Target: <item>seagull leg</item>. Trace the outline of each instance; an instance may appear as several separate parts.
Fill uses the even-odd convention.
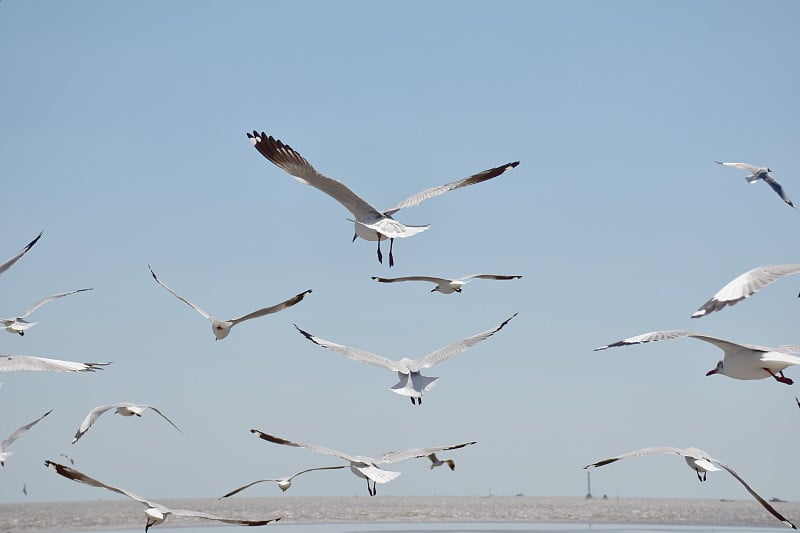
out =
[[[415,405],[416,404],[415,399],[413,396],[411,397],[410,398],[410,399],[412,403],[412,405]]]
[[[416,400],[418,401],[418,405],[422,406],[422,398],[421,396]]]
[[[390,239],[389,259],[389,265],[391,268],[394,264],[392,251],[393,245],[393,239],[394,238]]]
[[[782,371],[778,371],[777,375],[767,368],[763,369],[770,374],[774,378],[779,382],[789,385],[793,385],[793,380],[787,377],[785,377]]]
[[[377,247],[377,254],[379,263],[383,264],[382,263],[382,255],[380,241],[380,235],[379,237]]]

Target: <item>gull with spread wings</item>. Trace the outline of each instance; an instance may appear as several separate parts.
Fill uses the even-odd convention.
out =
[[[726,162],[714,161],[717,163],[724,166],[737,168],[751,173],[745,179],[752,184],[762,179],[766,183],[782,198],[785,203],[794,208],[795,206],[783,189],[782,185],[770,174],[771,169],[767,167],[759,167],[747,163],[739,162]]]
[[[37,322],[30,322],[24,319],[34,311],[44,304],[57,299],[70,295],[81,292],[92,290],[91,288],[83,288],[85,289],[74,290],[51,295],[43,298],[37,301],[29,307],[21,314],[12,318],[0,318],[0,323],[5,330],[10,333],[15,333],[24,336],[26,330],[39,323]]]
[[[4,466],[5,462],[15,452],[8,451],[7,448],[24,433],[52,412],[52,409],[40,417],[33,421],[19,428],[2,442],[0,442],[0,466]]]
[[[145,409],[149,409],[155,412],[163,418],[182,434],[184,433],[167,417],[158,408],[144,404],[136,404],[128,402],[121,402],[113,404],[99,406],[91,410],[82,422],[73,439],[72,444],[76,443],[90,428],[99,417],[106,412],[112,409],[118,414],[125,417],[135,416],[140,417],[142,413]]]
[[[217,499],[227,498],[234,495],[256,484],[267,482],[276,482],[281,491],[284,492],[290,488],[292,484],[292,480],[299,475],[309,472],[321,470],[328,470],[343,469],[347,467],[343,465],[341,466],[337,466],[319,467],[306,469],[286,477],[275,479],[265,479],[254,481],[231,491]]]
[[[452,279],[429,276],[409,276],[393,278],[386,278],[374,276],[370,279],[383,283],[390,283],[410,281],[421,281],[434,283],[436,286],[430,292],[439,292],[443,294],[461,293],[464,285],[471,279],[511,280],[514,279],[520,279],[522,275],[505,275],[483,274],[474,274]]]

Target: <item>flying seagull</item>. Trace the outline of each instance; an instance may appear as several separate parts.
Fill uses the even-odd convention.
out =
[[[0,318],[0,323],[5,330],[10,333],[15,333],[24,336],[26,330],[39,323],[37,322],[30,322],[24,319],[42,305],[51,301],[76,293],[92,290],[90,287],[84,289],[74,290],[51,295],[43,298],[39,300],[26,309],[22,314],[12,318]]]
[[[11,257],[1,264],[0,265],[0,276],[11,267],[15,263],[29,250],[35,245],[42,235],[43,232],[40,232],[38,236],[29,243],[19,252],[15,255]]]
[[[380,240],[389,239],[389,267],[394,265],[392,249],[394,239],[409,237],[428,229],[428,225],[411,226],[403,224],[391,217],[399,210],[420,204],[424,201],[449,191],[475,184],[497,177],[518,165],[519,161],[510,163],[480,172],[469,177],[419,192],[403,200],[387,210],[380,211],[351,190],[342,182],[328,177],[320,173],[305,159],[288,145],[262,132],[254,131],[246,134],[254,147],[267,159],[302,183],[312,186],[329,195],[341,204],[353,215],[354,219],[348,219],[356,225],[353,241],[358,237],[371,241],[378,241],[377,253],[379,262],[383,263]]]
[[[141,417],[141,413],[146,409],[151,409],[163,418],[182,434],[184,433],[168,418],[157,408],[146,404],[137,404],[126,402],[99,406],[90,411],[81,424],[72,441],[73,445],[82,437],[102,414],[112,409],[119,415],[127,417],[134,416]]]
[[[484,279],[503,280],[520,279],[522,275],[504,275],[482,274],[473,274],[454,279],[443,278],[428,276],[411,276],[392,278],[386,278],[373,276],[371,279],[383,283],[389,283],[411,281],[420,281],[431,282],[437,285],[430,292],[439,292],[443,294],[462,293],[462,287],[471,279]]]
[[[490,337],[504,327],[516,314],[516,313],[496,327],[468,338],[456,342],[432,352],[421,359],[414,360],[407,358],[399,360],[394,360],[362,350],[337,344],[314,336],[295,325],[299,332],[312,342],[320,346],[340,353],[356,361],[380,367],[397,373],[400,381],[390,389],[397,394],[410,397],[412,404],[422,404],[422,395],[435,385],[439,378],[423,376],[420,372],[422,369],[429,368],[458,354],[465,351],[477,343]]]
[[[275,517],[263,520],[247,520],[221,517],[193,510],[171,509],[161,504],[147,500],[129,491],[109,485],[94,479],[70,467],[47,460],[45,460],[44,465],[65,478],[81,483],[96,487],[103,488],[128,497],[141,503],[146,507],[145,512],[147,519],[145,533],[152,526],[162,522],[171,514],[177,516],[194,517],[218,521],[230,524],[246,526],[261,526],[281,519],[281,517]]]
[[[800,264],[782,264],[780,265],[769,265],[756,267],[740,275],[725,285],[710,299],[693,314],[691,318],[699,318],[711,313],[722,309],[726,306],[732,306],[774,282],[786,276],[800,272]]]
[[[157,283],[177,298],[191,307],[201,315],[212,323],[212,330],[217,340],[221,340],[227,337],[232,327],[237,324],[247,320],[260,317],[281,311],[298,303],[303,300],[306,295],[312,292],[310,289],[276,305],[260,309],[243,316],[233,319],[221,321],[181,296],[166,285],[162,283],[153,271],[149,266],[152,276]]]
[[[293,479],[298,476],[307,472],[322,470],[342,469],[347,467],[342,465],[343,466],[334,466],[311,468],[303,470],[287,477],[275,479],[264,479],[255,481],[240,487],[229,492],[217,499],[227,498],[234,495],[256,484],[264,482],[276,482],[283,493],[290,488]]]
[[[388,452],[379,458],[357,455],[352,455],[316,445],[293,442],[282,438],[270,435],[255,429],[250,429],[252,433],[267,441],[278,444],[302,448],[318,453],[336,456],[350,462],[350,470],[356,476],[367,480],[368,493],[372,496],[376,496],[376,483],[387,483],[400,476],[401,472],[384,470],[377,465],[398,462],[414,458],[424,457],[434,452],[456,449],[475,444],[475,441],[442,447],[409,449],[401,451]]]
[[[71,465],[74,465],[75,462],[73,458],[70,456],[66,454],[61,453],[60,455],[69,461]]]
[[[443,465],[447,464],[451,470],[455,470],[455,463],[452,459],[448,459],[440,460],[435,453],[432,453],[427,456],[431,463],[430,470]]]
[[[713,344],[724,351],[724,358],[718,362],[715,368],[709,371],[706,375],[721,374],[735,379],[746,380],[762,379],[771,376],[779,382],[790,385],[794,382],[783,374],[783,370],[792,365],[800,365],[800,357],[792,354],[800,353],[800,346],[785,345],[774,348],[740,344],[712,336],[680,330],[666,330],[647,333],[596,348],[595,351],[603,350],[612,347],[624,346],[685,337],[692,337]]]
[[[726,162],[714,161],[719,164],[725,166],[737,168],[751,173],[744,178],[750,183],[755,183],[759,180],[764,180],[790,207],[796,207],[785,192],[782,186],[770,173],[771,169],[767,167],[757,167],[748,163],[736,162]]]
[[[28,494],[26,484],[24,484],[22,490],[23,494],[27,496]]]
[[[48,371],[71,372],[93,372],[112,363],[88,363],[68,361],[44,358],[35,356],[0,354],[0,372],[27,371]]]
[[[769,512],[775,517],[793,529],[797,529],[793,523],[784,517],[759,495],[729,466],[712,457],[706,452],[700,449],[692,447],[683,449],[672,447],[653,447],[636,450],[616,457],[607,459],[585,466],[584,469],[602,466],[631,457],[658,454],[675,454],[683,456],[688,466],[696,472],[700,481],[705,481],[707,472],[723,469],[730,473],[736,480],[740,482],[751,495]]]
[[[0,443],[0,466],[4,466],[5,462],[15,452],[8,451],[7,448],[23,434],[45,417],[53,411],[51,410],[40,417],[33,421],[21,427]]]

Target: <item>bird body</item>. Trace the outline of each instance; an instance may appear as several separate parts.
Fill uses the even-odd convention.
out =
[[[794,208],[795,206],[783,189],[782,185],[770,174],[771,169],[767,167],[760,167],[746,163],[738,162],[726,162],[714,161],[723,166],[738,168],[751,173],[744,178],[751,184],[761,180],[768,184],[772,188],[774,192],[780,196],[785,203]]]

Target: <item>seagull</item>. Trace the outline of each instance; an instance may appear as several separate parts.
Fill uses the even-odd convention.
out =
[[[106,363],[87,363],[59,360],[33,356],[0,354],[0,372],[27,371],[48,371],[71,372],[92,372],[103,369],[101,367],[111,364],[110,362]]]
[[[267,441],[278,444],[302,448],[318,453],[336,456],[350,462],[350,470],[356,476],[367,480],[368,493],[372,496],[376,496],[376,483],[387,483],[400,476],[401,472],[384,470],[377,465],[398,462],[414,458],[424,457],[434,452],[457,449],[475,444],[475,441],[442,447],[409,449],[401,451],[388,452],[379,458],[349,454],[331,449],[311,444],[305,444],[294,442],[278,437],[270,435],[255,429],[250,429],[252,433]]]
[[[409,237],[428,229],[428,225],[411,226],[403,224],[391,217],[399,210],[419,204],[426,200],[449,191],[475,184],[497,177],[518,165],[519,161],[510,163],[480,172],[469,177],[418,192],[385,211],[380,211],[351,190],[342,182],[328,177],[320,173],[305,159],[288,145],[262,132],[246,133],[254,147],[267,159],[302,183],[315,187],[338,201],[353,215],[354,219],[348,219],[355,224],[354,242],[358,237],[371,241],[378,241],[377,253],[378,261],[382,263],[381,240],[390,239],[389,266],[394,266],[392,248],[394,239]]]
[[[794,208],[795,206],[785,192],[782,186],[770,173],[772,169],[765,167],[757,167],[748,163],[734,162],[726,162],[714,161],[722,166],[734,167],[751,173],[744,178],[751,184],[761,180],[765,182],[790,206]]]
[[[713,344],[724,351],[724,358],[718,362],[715,368],[706,373],[706,377],[718,373],[735,379],[746,380],[762,379],[771,376],[781,383],[790,385],[794,382],[783,374],[783,370],[792,365],[800,365],[800,357],[792,354],[800,353],[800,346],[785,345],[774,348],[740,344],[712,336],[680,330],[666,330],[647,333],[596,348],[595,351],[603,350],[607,348],[687,337],[692,337]]]
[[[11,267],[15,263],[29,250],[35,245],[42,235],[43,232],[40,232],[38,236],[25,246],[22,250],[12,257],[11,257],[1,264],[0,265],[0,276]]]
[[[156,412],[182,434],[184,433],[168,418],[157,408],[146,404],[137,404],[126,402],[99,406],[90,411],[81,424],[72,441],[72,445],[76,443],[89,429],[100,416],[107,411],[114,409],[117,414],[127,417],[134,416],[141,417],[141,413],[146,409],[150,409]]]
[[[128,497],[145,505],[145,513],[147,517],[145,532],[152,526],[162,522],[171,514],[178,516],[194,517],[224,522],[230,524],[246,526],[261,526],[281,519],[281,517],[275,517],[264,520],[250,520],[226,518],[213,515],[198,511],[178,509],[171,509],[161,504],[147,500],[129,491],[109,485],[94,479],[70,467],[47,460],[45,460],[44,465],[65,478],[81,483],[96,487],[104,488],[114,492]]]
[[[696,472],[700,481],[705,481],[707,472],[723,469],[730,473],[736,480],[740,482],[751,495],[769,512],[778,519],[793,529],[797,529],[793,523],[784,517],[759,495],[729,466],[712,457],[706,452],[700,449],[692,447],[683,449],[672,447],[653,447],[636,450],[616,457],[607,459],[585,466],[584,469],[606,465],[625,458],[657,454],[675,454],[683,456],[688,466]]]
[[[60,455],[69,461],[71,465],[74,465],[74,459],[70,456],[66,454],[61,453]]]
[[[217,319],[210,314],[181,296],[160,281],[149,265],[152,276],[157,283],[177,298],[191,307],[205,318],[212,322],[212,330],[217,340],[221,340],[227,337],[232,327],[237,324],[246,320],[263,316],[277,312],[292,306],[303,300],[306,295],[312,292],[310,289],[298,294],[287,300],[276,305],[260,309],[238,318],[227,320],[221,320]]]
[[[431,282],[437,285],[431,292],[439,292],[443,294],[461,293],[463,286],[471,279],[486,279],[503,280],[520,279],[522,275],[504,275],[482,274],[473,274],[454,279],[451,279],[427,276],[412,276],[392,278],[385,278],[373,276],[371,279],[383,283],[389,283],[409,281],[422,281]]]
[[[52,409],[43,415],[35,420],[21,427],[0,443],[0,466],[4,466],[5,462],[15,452],[7,451],[8,447],[23,434],[40,421],[52,412]]]
[[[24,484],[22,490],[23,494],[27,496],[28,494],[26,486],[26,484]]]
[[[76,293],[92,290],[90,287],[84,289],[74,290],[60,293],[45,297],[39,300],[26,309],[21,315],[13,318],[0,318],[0,323],[5,330],[10,333],[15,333],[24,336],[26,330],[39,323],[37,322],[30,322],[24,319],[42,305],[48,302]]]
[[[711,313],[722,309],[726,306],[732,306],[774,282],[786,276],[800,272],[800,264],[782,264],[778,265],[769,265],[756,267],[738,276],[723,287],[691,316],[691,318],[699,318]]]
[[[305,469],[292,475],[291,476],[277,479],[263,479],[252,482],[227,493],[219,498],[217,499],[223,499],[234,495],[256,484],[264,482],[277,482],[279,488],[284,492],[289,489],[294,478],[304,473],[319,470],[329,470],[346,468],[346,466],[329,466],[327,467],[321,467]]]
[[[439,460],[435,453],[433,453],[426,456],[431,460],[431,464],[430,469],[435,469],[433,468],[441,466],[447,464],[451,470],[455,470],[455,462],[451,459]]]
[[[397,394],[410,397],[412,404],[422,404],[422,395],[434,386],[439,378],[420,375],[422,369],[431,367],[456,355],[465,351],[477,343],[490,337],[504,327],[516,314],[516,313],[496,327],[468,338],[456,342],[432,352],[421,359],[414,360],[405,358],[398,361],[358,349],[337,344],[314,336],[295,325],[296,329],[310,341],[320,346],[340,353],[356,361],[380,367],[397,373],[400,381],[390,389]]]

